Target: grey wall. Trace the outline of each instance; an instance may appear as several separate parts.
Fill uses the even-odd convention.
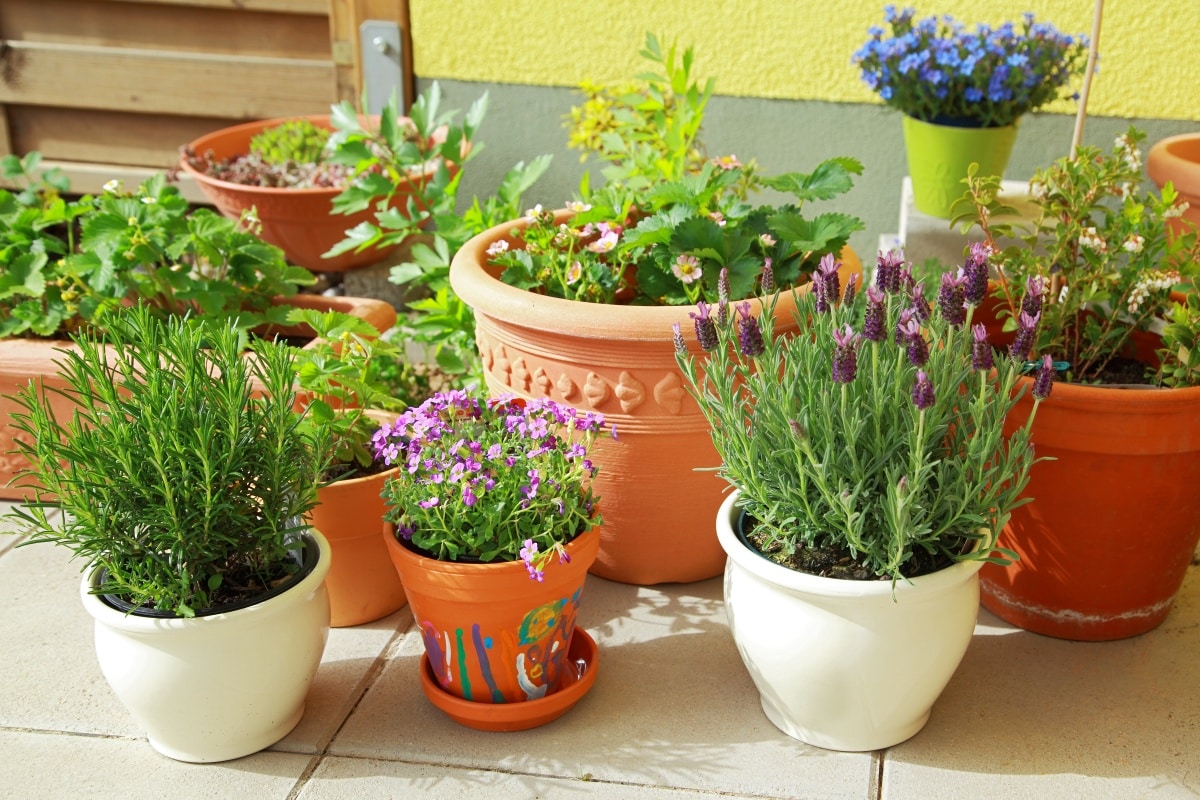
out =
[[[710,155],[735,154],[744,161],[754,157],[767,174],[791,171],[809,172],[821,160],[835,156],[850,156],[862,161],[865,171],[852,191],[837,200],[813,206],[813,210],[831,209],[862,217],[867,228],[852,239],[851,246],[868,257],[875,252],[880,234],[897,232],[900,206],[901,181],[907,170],[899,115],[881,106],[805,101],[784,101],[718,96],[710,101],[702,136]],[[547,152],[554,155],[554,165],[528,195],[528,203],[557,207],[574,197],[582,171],[589,165],[596,174],[595,161],[581,166],[578,151],[567,150],[563,118],[581,97],[572,89],[440,80],[445,97],[443,107],[465,109],[484,91],[489,92],[489,111],[477,138],[484,143],[484,151],[469,164],[461,197],[490,194],[506,170],[515,163]],[[1023,120],[1005,178],[1027,180],[1034,170],[1068,153],[1075,118],[1065,115],[1029,115]],[[1086,122],[1084,142],[1109,150],[1115,137],[1133,123],[1148,134],[1147,144],[1177,133],[1194,132],[1199,126],[1195,122],[1091,117]],[[777,202],[771,193],[761,196],[762,202]],[[418,89],[425,89],[430,81],[421,80]]]

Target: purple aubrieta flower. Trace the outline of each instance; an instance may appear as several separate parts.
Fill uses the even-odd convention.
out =
[[[1033,397],[1037,400],[1043,400],[1049,397],[1051,392],[1055,373],[1053,362],[1050,355],[1046,354],[1043,356],[1041,365],[1035,378],[1032,390]]]
[[[927,375],[922,369],[917,372],[916,380],[912,392],[912,396],[913,402],[917,409],[923,411],[931,407],[935,401],[935,396],[933,387]]]
[[[739,316],[738,323],[738,345],[741,355],[752,358],[761,355],[764,351],[765,347],[757,319],[751,315],[751,305],[748,300],[738,304],[736,308]]]
[[[977,371],[986,371],[992,369],[994,365],[993,351],[989,341],[986,328],[981,322],[972,326],[973,339],[972,346],[972,368]]]
[[[951,326],[958,327],[964,324],[966,320],[965,275],[961,268],[956,274],[948,272],[943,273],[937,299],[939,309],[944,320]]]
[[[854,332],[848,323],[841,331],[834,329],[831,333],[835,346],[832,363],[832,378],[835,383],[844,384],[850,383],[855,379],[857,366],[857,348],[861,340],[860,336]]]
[[[689,316],[694,320],[695,333],[702,350],[710,351],[716,348],[718,343],[717,329],[710,315],[710,307],[702,300],[697,303],[698,312],[689,312]]]
[[[876,285],[867,286],[866,294],[867,298],[867,305],[864,317],[862,335],[865,339],[877,342],[885,341],[886,335],[886,310],[884,305],[885,295]]]

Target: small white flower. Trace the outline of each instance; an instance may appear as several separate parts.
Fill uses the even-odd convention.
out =
[[[122,182],[117,179],[112,179],[103,184],[103,192],[110,194],[119,194],[122,190]]]
[[[149,196],[144,196],[140,198],[141,203],[147,205],[152,205],[157,202],[157,198]]]
[[[1123,244],[1122,246],[1125,251],[1132,253],[1139,253],[1142,251],[1144,244],[1144,237],[1138,234],[1132,234]]]
[[[1190,204],[1186,201],[1178,201],[1176,204],[1163,211],[1163,217],[1167,219],[1175,218],[1179,218],[1190,208]]]
[[[542,204],[536,204],[533,208],[526,211],[525,214],[525,218],[531,222],[536,222],[537,220],[542,214],[544,210]]]
[[[492,243],[486,250],[487,255],[494,257],[501,255],[509,249],[508,241],[501,239]]]
[[[764,233],[759,236],[761,242],[764,247],[770,247],[775,245],[776,241],[769,233]]]
[[[1098,253],[1106,253],[1108,248],[1106,241],[1099,234],[1096,228],[1090,226],[1083,229],[1079,239],[1080,246]]]
[[[592,205],[579,201],[569,201],[566,205],[567,209],[573,212],[580,213],[585,212],[591,209]]]

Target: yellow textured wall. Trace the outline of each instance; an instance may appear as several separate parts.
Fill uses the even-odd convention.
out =
[[[864,42],[869,24],[883,24],[882,3],[851,0],[446,0],[410,0],[416,72],[419,77],[570,87],[585,79],[605,81],[628,77],[643,67],[637,52],[647,30],[695,47],[698,75],[716,77],[719,95],[873,103],[877,98],[861,83],[849,57]],[[1094,82],[1088,113],[1099,115],[1200,120],[1200,0],[1107,0],[1100,43],[1101,69]],[[915,5],[919,15],[950,13],[961,21],[997,24],[1028,10],[1067,33],[1090,32],[1093,0],[942,0]],[[1073,113],[1074,105],[1062,103],[1049,110]]]

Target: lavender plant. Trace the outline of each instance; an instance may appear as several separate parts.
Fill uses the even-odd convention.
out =
[[[591,482],[598,469],[588,458],[589,447],[606,422],[601,414],[579,411],[544,398],[526,401],[511,397],[483,400],[458,390],[439,393],[401,415],[394,424],[381,426],[374,439],[375,453],[389,464],[405,468],[388,480],[382,494],[391,506],[387,519],[395,524],[398,537],[429,557],[452,561],[469,560],[484,562],[524,561],[532,579],[542,580],[544,568],[555,557],[566,559],[565,544],[599,522]]]
[[[891,35],[879,26],[871,26],[867,42],[853,56],[852,62],[860,67],[863,81],[889,105],[916,119],[941,124],[964,124],[982,127],[999,127],[1013,124],[1017,118],[1063,96],[1072,79],[1085,70],[1088,42],[1087,36],[1062,34],[1050,24],[1036,22],[1033,13],[1025,13],[1019,27],[1008,21],[995,28],[980,23],[971,31],[948,15],[914,20],[914,8],[883,7]]]
[[[1006,438],[1003,425],[1022,392],[1017,380],[1028,355],[1018,347],[995,352],[973,314],[986,295],[986,253],[978,248],[962,270],[945,275],[932,305],[899,254],[879,254],[874,283],[861,292],[853,281],[842,291],[832,256],[826,258],[812,281],[812,292],[795,293],[798,334],[776,336],[772,324],[777,295],[767,300],[761,317],[753,317],[749,302],[713,309],[702,304],[693,316],[700,352],[695,354],[676,325],[676,356],[694,397],[707,419],[721,460],[720,475],[742,491],[742,506],[756,522],[756,545],[772,560],[820,575],[868,580],[912,578],[964,559],[1005,560],[995,543],[1013,508],[1029,501],[1020,497],[1035,461],[1029,431],[1039,405],[1050,393],[1054,370],[1048,359],[1038,365],[1031,414]]]

